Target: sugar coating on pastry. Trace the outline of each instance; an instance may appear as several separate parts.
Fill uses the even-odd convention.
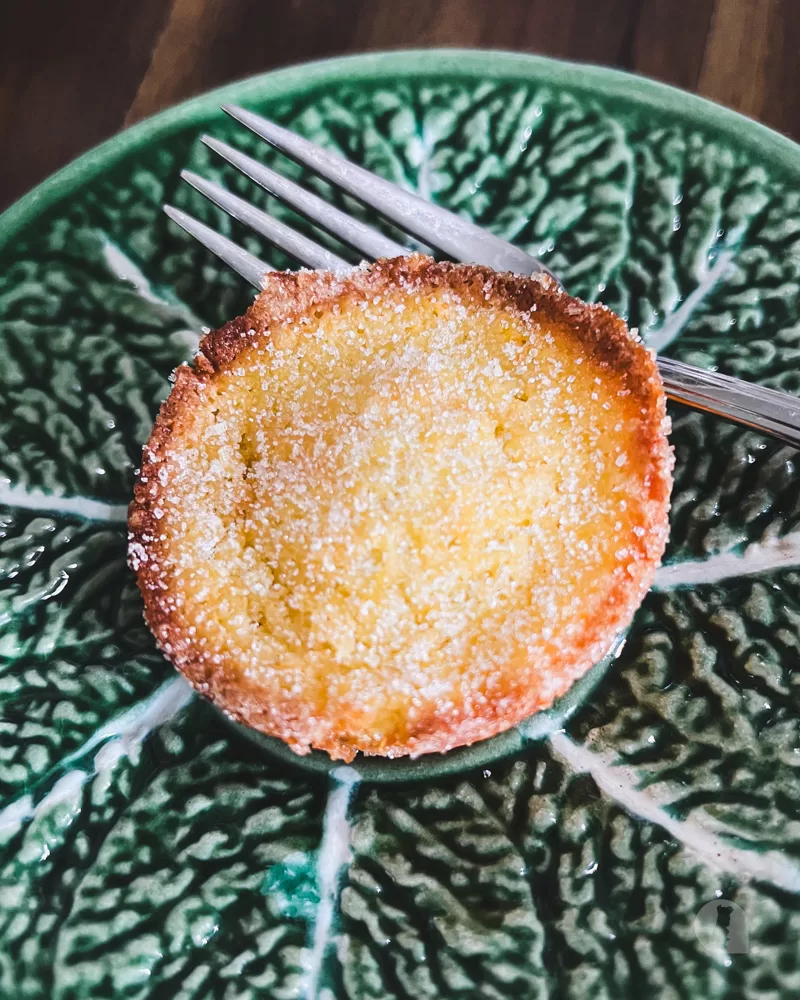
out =
[[[389,756],[438,752],[492,736],[548,706],[608,650],[644,598],[666,544],[672,461],[663,390],[652,355],[613,312],[570,298],[546,277],[524,278],[415,256],[379,262],[342,277],[320,272],[271,273],[249,313],[205,337],[193,366],[181,366],[147,445],[130,512],[129,558],[145,598],[146,618],[161,648],[197,689],[235,719],[282,739],[300,754],[317,747],[344,761],[359,752]]]

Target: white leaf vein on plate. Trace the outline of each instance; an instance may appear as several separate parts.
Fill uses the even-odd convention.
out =
[[[172,300],[158,293],[151,282],[135,262],[130,259],[123,251],[104,234],[101,234],[101,243],[103,259],[110,273],[115,277],[131,286],[140,297],[151,304],[159,307],[168,315],[176,317],[187,324],[188,329],[178,331],[172,336],[178,335],[183,337],[192,351],[196,351],[201,336],[200,331],[208,327],[188,306],[171,293]]]
[[[131,756],[151,734],[171,720],[193,698],[194,692],[182,677],[176,676],[165,683],[152,694],[101,726],[79,747],[66,756],[55,769],[66,771],[36,805],[30,793],[13,801],[0,811],[0,837],[6,838],[14,833],[21,824],[36,818],[72,796],[76,788],[103,771],[110,771],[122,756]],[[92,771],[79,768],[69,769],[72,763],[76,763],[97,747],[101,747],[94,759]]]
[[[654,586],[655,590],[664,591],[682,587],[716,583],[731,578],[755,575],[800,566],[800,531],[795,531],[778,538],[749,544],[742,552],[728,551],[713,555],[703,560],[691,560],[678,562],[662,567],[657,571]]]
[[[663,351],[676,339],[702,303],[723,277],[734,256],[732,251],[726,250],[719,253],[715,262],[707,271],[700,282],[666,321],[660,329],[647,337],[647,345],[657,352]]]
[[[36,489],[29,490],[22,487],[12,485],[8,480],[0,479],[0,504],[27,510],[71,514],[86,520],[114,523],[127,523],[128,504],[114,504],[87,497],[79,496],[72,497],[48,494]]]
[[[319,993],[319,982],[324,960],[330,941],[338,900],[341,872],[350,859],[350,834],[351,828],[348,812],[353,793],[359,781],[359,774],[354,768],[343,766],[335,769],[331,774],[332,786],[329,791],[323,822],[323,832],[317,858],[316,871],[319,899],[312,935],[311,952],[307,975],[305,995],[306,1000],[317,1000]]]
[[[669,813],[670,802],[660,798],[652,792],[639,787],[640,779],[633,769],[615,764],[602,755],[574,741],[562,731],[549,737],[554,751],[576,772],[589,774],[601,792],[610,798],[630,814],[660,827],[710,867],[725,871],[744,881],[751,879],[767,882],[792,893],[800,893],[800,868],[781,852],[750,850],[733,846],[719,833],[691,818],[681,819]]]

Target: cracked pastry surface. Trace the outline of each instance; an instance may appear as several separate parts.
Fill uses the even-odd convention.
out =
[[[569,297],[546,277],[522,278],[475,266],[443,264],[418,255],[383,261],[343,277],[318,272],[270,273],[249,313],[205,337],[193,366],[181,366],[144,452],[129,518],[129,559],[144,595],[146,618],[162,650],[196,688],[235,719],[286,741],[300,754],[315,746],[344,761],[358,752],[391,756],[442,751],[494,735],[549,705],[609,649],[650,586],[667,539],[671,462],[663,389],[652,356],[612,312]]]

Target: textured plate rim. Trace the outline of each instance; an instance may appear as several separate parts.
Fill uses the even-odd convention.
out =
[[[35,218],[78,188],[138,149],[205,119],[224,102],[246,102],[252,98],[277,100],[329,83],[357,82],[382,76],[399,80],[421,76],[448,78],[500,77],[503,81],[538,81],[556,86],[563,83],[573,91],[583,91],[598,99],[618,99],[641,108],[650,108],[732,139],[736,144],[757,150],[761,159],[768,159],[800,180],[800,146],[790,138],[742,114],[679,88],[617,69],[510,51],[449,48],[430,48],[376,52],[301,63],[237,81],[176,104],[97,145],[33,188],[0,214],[0,251]]]

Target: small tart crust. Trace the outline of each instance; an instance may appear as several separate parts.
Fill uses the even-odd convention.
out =
[[[345,762],[359,752],[389,756],[441,752],[495,735],[547,706],[606,653],[649,589],[667,539],[672,461],[663,389],[652,354],[612,311],[571,298],[546,277],[521,277],[414,255],[365,266],[344,277],[318,272],[270,273],[249,312],[206,336],[193,366],[181,365],[146,446],[129,516],[129,559],[144,598],[146,619],[162,650],[196,689],[241,723],[282,739],[301,755],[314,746]]]

